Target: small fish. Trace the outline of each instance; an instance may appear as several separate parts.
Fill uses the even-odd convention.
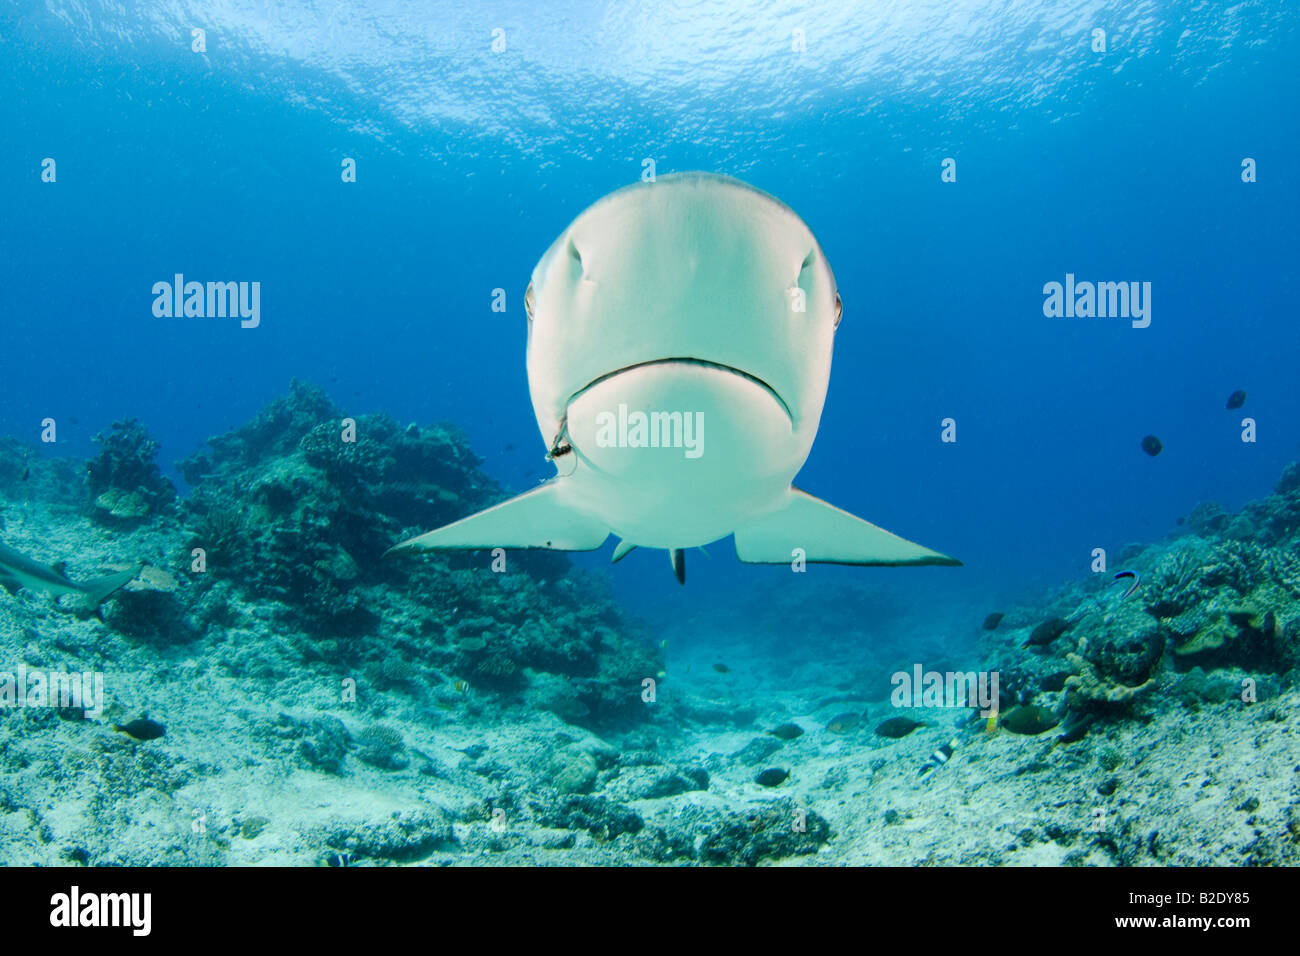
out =
[[[151,740],[159,738],[165,735],[165,728],[163,724],[142,716],[123,725],[112,725],[115,731],[124,733],[137,740]]]
[[[986,617],[983,623],[983,629],[991,631],[996,629],[1005,616],[1003,612],[993,612]]]
[[[25,462],[24,469],[20,481],[25,482],[29,479],[30,473],[30,467]]]
[[[659,647],[662,649],[666,649],[668,645],[668,639],[664,639],[659,642]]]
[[[783,768],[773,767],[761,771],[755,778],[755,782],[766,787],[777,787],[789,777],[789,771]]]
[[[1073,714],[1062,729],[1062,733],[1055,738],[1053,745],[1073,743],[1082,739],[1095,719],[1095,716],[1087,716],[1075,719]]]
[[[468,692],[469,688],[469,683],[463,679],[456,679],[451,685],[453,689],[458,693],[464,694]]]
[[[1069,622],[1057,616],[1036,626],[1022,647],[1049,645],[1064,633],[1069,626]]]
[[[1265,614],[1262,624],[1260,628],[1265,635],[1272,638],[1279,637],[1279,632],[1275,611],[1271,609]]]
[[[766,732],[783,740],[792,740],[802,735],[804,731],[800,726],[794,723],[784,723]]]
[[[919,727],[924,726],[923,722],[917,721],[905,716],[897,716],[885,720],[875,728],[875,733],[881,736],[898,739],[906,736]]]
[[[471,759],[476,760],[483,756],[489,749],[487,745],[482,743],[475,743],[462,747],[458,747],[451,745],[447,745],[449,749],[462,753]]]
[[[840,734],[851,732],[857,728],[861,722],[861,717],[855,713],[844,713],[833,718],[827,725],[827,730],[833,733]]]
[[[1075,610],[1067,620],[1067,624],[1073,624],[1091,611],[1094,606],[1104,614],[1108,612],[1108,605],[1111,607],[1125,600],[1135,592],[1141,583],[1141,575],[1135,570],[1121,570],[1114,574],[1110,588],[1114,588],[1116,583],[1131,579],[1117,599],[1111,594],[1106,603],[1101,598],[1094,596],[1089,603],[1083,603]]]
[[[917,776],[923,776],[929,772],[943,767],[950,759],[953,753],[959,745],[958,739],[954,738],[937,749],[920,768]]]
[[[1136,590],[1140,583],[1141,579],[1138,572],[1131,570],[1122,570],[1115,573],[1112,580],[1117,582],[1126,578],[1131,578],[1132,582],[1120,597],[1121,601],[1126,599]]]
[[[1247,395],[1244,390],[1236,390],[1229,396],[1225,407],[1229,410],[1239,409],[1244,405]]]
[[[1052,711],[1046,708],[1030,705],[1024,705],[1015,707],[1001,716],[999,724],[1013,733],[1024,735],[1036,735],[1051,729],[1060,723],[1060,718]]]
[[[725,674],[730,672],[730,668],[725,664],[720,662],[712,665],[713,670],[721,674]]]
[[[1163,448],[1162,442],[1155,435],[1147,435],[1142,439],[1141,446],[1142,450],[1152,458],[1160,454]]]

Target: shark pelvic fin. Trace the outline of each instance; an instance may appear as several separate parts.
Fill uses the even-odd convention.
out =
[[[685,552],[681,549],[670,549],[669,554],[671,563],[678,583],[684,585],[685,581]]]
[[[611,564],[621,561],[627,554],[636,549],[637,545],[631,544],[627,539],[622,539],[616,547],[611,558]]]
[[[792,487],[781,507],[735,530],[736,551],[740,560],[749,563],[789,563],[797,558],[796,549],[801,549],[805,561],[862,565],[961,565],[960,561],[902,538]]]
[[[458,550],[488,548],[543,548],[572,551],[585,551],[600,548],[610,532],[602,523],[571,508],[559,499],[560,487],[553,480],[535,489],[451,524],[403,542],[390,549],[386,555],[423,550]]]

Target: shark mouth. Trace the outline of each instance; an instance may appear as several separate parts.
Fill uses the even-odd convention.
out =
[[[593,380],[571,395],[566,406],[571,404],[588,390],[614,377],[629,371],[653,366],[678,364],[683,365],[693,365],[725,372],[742,377],[766,391],[778,404],[787,416],[793,423],[793,417],[788,405],[778,392],[763,380],[741,369],[719,363],[688,357],[676,357],[648,361],[626,366],[604,374]]]

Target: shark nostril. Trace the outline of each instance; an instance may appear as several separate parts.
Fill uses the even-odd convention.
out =
[[[810,268],[815,260],[816,252],[815,248],[810,250],[801,264],[799,273],[794,284],[800,292],[799,302],[804,304],[812,299],[814,279]],[[801,305],[796,311],[800,312],[805,311],[805,307]]]
[[[587,278],[586,269],[582,254],[571,237],[567,244],[567,254],[568,272],[570,281],[579,281]]]

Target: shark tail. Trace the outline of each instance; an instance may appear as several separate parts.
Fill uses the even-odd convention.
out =
[[[96,609],[115,592],[138,577],[144,566],[144,562],[139,562],[130,569],[94,579],[79,586],[80,590],[80,602],[88,609]]]

